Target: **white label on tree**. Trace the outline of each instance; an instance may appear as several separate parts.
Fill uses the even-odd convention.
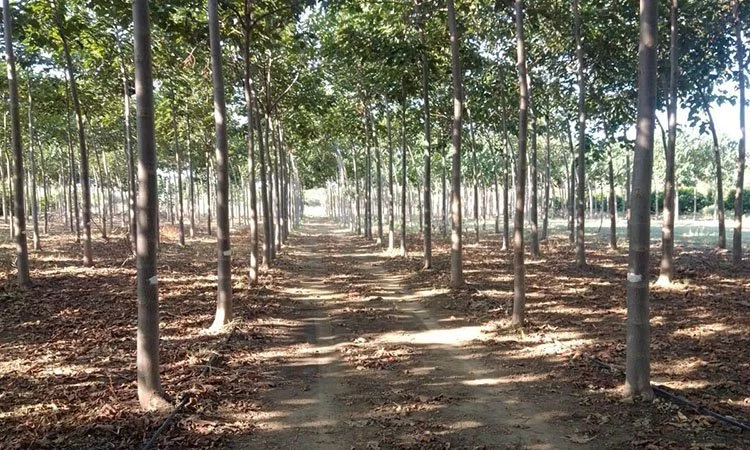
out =
[[[223,252],[223,255],[226,256],[230,256],[231,254],[231,250],[227,250]]]
[[[633,273],[628,273],[627,276],[627,280],[632,283],[636,283],[641,282],[643,278],[642,275]]]
[[[158,277],[156,275],[154,276],[149,278],[148,280],[151,285],[156,285],[158,281]]]

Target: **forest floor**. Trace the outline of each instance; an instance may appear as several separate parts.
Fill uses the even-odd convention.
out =
[[[162,384],[175,401],[187,394],[189,401],[155,442],[161,448],[319,448],[323,449],[456,448],[487,449],[626,448],[668,449],[750,448],[750,435],[689,409],[659,399],[649,404],[623,404],[618,390],[624,381],[620,372],[593,364],[592,356],[616,368],[624,366],[626,251],[588,245],[588,268],[576,269],[568,242],[552,239],[543,246],[543,258],[527,260],[528,324],[522,333],[506,329],[512,300],[512,255],[499,249],[497,235],[484,234],[480,244],[465,243],[466,290],[448,290],[448,246],[437,238],[432,271],[422,271],[420,235],[411,236],[409,258],[393,257],[371,242],[356,238],[323,220],[309,220],[292,238],[256,288],[248,285],[246,275],[247,246],[243,232],[233,234],[233,267],[236,321],[223,333],[207,333],[215,307],[215,242],[203,235],[180,249],[172,227],[164,227],[159,261]],[[33,289],[21,293],[14,283],[10,244],[6,240],[0,266],[4,282],[0,291],[0,408],[0,448],[139,448],[167,416],[139,411],[135,395],[135,270],[126,241],[119,237],[94,243],[95,267],[81,268],[79,247],[69,236],[55,235],[44,238],[44,252],[31,254]],[[677,248],[678,283],[670,288],[652,288],[652,379],[695,403],[747,423],[750,419],[750,267],[734,268],[726,254],[703,248]]]

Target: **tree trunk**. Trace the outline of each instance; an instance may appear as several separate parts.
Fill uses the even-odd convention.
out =
[[[656,0],[642,0],[640,14],[640,30],[638,95],[637,128],[633,173],[631,234],[629,242],[629,265],[627,277],[627,306],[626,379],[624,393],[627,397],[640,397],[646,400],[654,398],[650,384],[649,276],[650,228],[650,198],[652,174],[656,97],[657,41],[658,37],[657,22],[658,9]]]
[[[510,243],[509,212],[509,181],[510,161],[511,157],[510,152],[510,146],[507,115],[505,97],[501,95],[502,122],[503,142],[503,199],[502,203],[503,215],[503,232],[501,246],[501,250],[505,251],[509,249]]]
[[[523,236],[526,177],[526,155],[529,107],[529,97],[526,62],[526,56],[524,36],[524,4],[522,0],[515,0],[516,27],[517,60],[520,101],[519,116],[519,134],[515,191],[516,189],[513,247],[514,245],[514,297],[512,317],[512,325],[517,326],[523,326],[525,315],[525,290],[524,234]]]
[[[407,257],[406,226],[407,221],[406,216],[407,182],[407,163],[406,132],[406,113],[407,103],[405,87],[405,82],[402,78],[402,94],[401,117],[401,158],[402,156],[401,173],[401,226],[400,253],[402,257]]]
[[[16,68],[12,38],[12,18],[10,12],[9,0],[3,0],[4,35],[6,58],[5,57],[9,92],[9,105],[11,124],[11,143],[15,162],[14,183],[14,210],[15,214],[13,229],[15,233],[14,238],[16,246],[16,258],[17,280],[19,287],[26,289],[31,285],[29,272],[28,251],[26,236],[26,220],[24,200],[23,157],[17,80],[16,75]]]
[[[423,270],[431,269],[432,265],[432,208],[431,175],[431,130],[429,92],[429,64],[425,34],[425,17],[422,8],[422,0],[418,0],[415,4],[417,11],[417,17],[421,47],[422,90],[423,106],[424,132],[424,151],[423,155],[424,161],[423,199],[424,207],[424,243],[423,247],[424,253],[424,259]]]
[[[451,219],[452,224],[451,243],[450,285],[454,288],[460,288],[464,283],[462,252],[462,227],[461,192],[461,126],[463,107],[462,73],[460,64],[459,39],[455,14],[454,0],[447,0],[448,22],[450,33],[451,61],[453,84],[454,110],[452,129],[452,138],[451,157],[452,161],[451,182],[452,191],[451,196]]]
[[[678,28],[677,19],[678,11],[678,0],[671,0],[670,15],[671,32],[670,37],[670,65],[668,103],[668,140],[665,149],[665,171],[663,217],[662,232],[662,251],[660,267],[660,275],[656,284],[669,285],[675,277],[674,256],[675,196],[675,156],[677,121],[676,117],[677,105],[678,46]]]
[[[248,170],[250,190],[250,231],[249,280],[251,286],[257,285],[258,281],[258,226],[256,180],[255,175],[254,124],[254,117],[253,110],[255,103],[253,84],[251,75],[250,56],[250,30],[246,27],[250,24],[246,23],[244,33],[244,44],[242,48],[242,56],[244,65],[243,78],[243,83],[246,106],[247,123],[248,161]],[[249,17],[250,0],[245,0],[245,17]]]
[[[576,262],[579,267],[585,266],[585,197],[585,157],[586,137],[585,133],[586,119],[586,108],[585,101],[586,87],[581,32],[581,21],[579,9],[579,0],[573,0],[574,31],[575,35],[576,51],[578,63],[578,110],[579,116],[578,120],[579,124],[578,163],[578,177],[577,181],[578,185],[578,219],[576,241],[577,246],[576,255]]]
[[[129,82],[126,71],[120,36],[119,33],[116,33],[116,42],[119,59],[120,72],[123,88],[123,114],[124,136],[124,150],[127,166],[128,188],[129,221],[128,223],[130,240],[132,248],[136,249],[136,240],[137,236],[136,229],[136,191],[135,174],[136,170],[134,166],[132,147],[131,143],[130,102]]]
[[[91,230],[91,201],[88,153],[85,136],[84,121],[78,94],[76,78],[67,38],[63,25],[63,13],[58,4],[56,14],[57,26],[63,46],[64,55],[66,63],[67,72],[70,84],[70,89],[76,121],[76,125],[79,143],[80,163],[80,179],[82,190],[83,240],[83,262],[84,266],[89,266],[93,265]]]
[[[744,204],[743,200],[744,192],[744,180],[746,145],[745,112],[746,105],[745,98],[745,60],[744,62],[745,51],[744,44],[742,40],[742,30],[743,24],[740,16],[739,5],[739,0],[733,0],[733,13],[735,24],[736,54],[738,68],[739,98],[739,113],[740,137],[738,145],[738,152],[736,185],[734,204],[734,209],[735,225],[733,233],[733,261],[735,265],[740,265],[743,259],[742,238],[742,224],[744,209]]]
[[[355,192],[356,214],[356,232],[357,236],[361,236],[361,198],[360,181],[357,164],[357,156],[356,147],[352,147],[352,157],[354,174],[355,182]]]
[[[717,247],[720,249],[726,249],[725,215],[722,176],[722,156],[718,137],[710,107],[706,97],[701,90],[700,93],[704,109],[708,117],[710,131],[712,136],[716,181],[716,187],[715,210],[718,221],[718,234],[719,232]]]
[[[476,155],[476,146],[474,129],[474,125],[469,108],[466,106],[467,118],[469,126],[472,162],[473,188],[473,208],[475,231],[476,243],[478,244],[480,240],[479,219],[479,196],[478,187],[479,177],[477,160]]]
[[[572,134],[570,127],[570,123],[566,123],[566,127],[569,149],[571,154],[570,171],[568,203],[568,219],[569,241],[573,245],[575,242],[576,203],[576,183],[577,163],[578,159],[575,148],[573,143]]]
[[[394,172],[393,174],[394,165],[391,118],[389,106],[386,104],[386,120],[387,134],[388,156],[388,190],[389,194],[388,199],[388,251],[391,252],[395,249],[395,237],[394,204]]]
[[[608,201],[610,221],[610,249],[617,249],[616,211],[616,198],[614,180],[614,172],[612,150],[608,147],[608,173],[609,195],[609,201]]]
[[[188,182],[190,210],[189,212],[190,216],[189,229],[190,237],[194,239],[195,233],[195,211],[196,207],[195,200],[195,193],[194,174],[192,152],[192,146],[191,137],[192,131],[190,121],[189,111],[186,111],[186,130],[188,161]]]
[[[546,129],[545,134],[546,143],[545,150],[545,182],[544,189],[543,212],[542,240],[547,240],[548,236],[548,231],[550,196],[551,173],[550,156],[550,147],[551,149],[550,140],[551,130],[550,125],[549,116],[545,116]]]
[[[29,198],[31,204],[33,233],[32,235],[33,251],[42,251],[39,232],[39,221],[36,178],[37,172],[35,154],[33,143],[35,138],[33,125],[32,108],[31,83],[29,79],[28,84],[28,141],[30,161],[30,173],[29,179],[30,183]]]
[[[272,258],[271,254],[272,246],[269,240],[271,235],[269,217],[270,211],[268,195],[268,187],[266,165],[265,157],[266,155],[265,147],[267,142],[264,138],[263,131],[263,127],[260,118],[260,113],[257,107],[257,98],[255,103],[256,107],[255,124],[258,134],[259,152],[259,167],[261,190],[261,208],[263,216],[263,239],[262,243],[263,257],[262,265],[267,268],[270,266]]]
[[[231,257],[229,227],[229,188],[226,113],[223,73],[222,75],[220,35],[217,0],[208,0],[208,15],[212,73],[214,96],[214,113],[216,133],[216,176],[217,180],[216,199],[218,275],[217,306],[215,318],[211,328],[218,329],[232,321],[233,316],[231,270]]]
[[[207,222],[207,233],[210,237],[212,234],[212,220],[211,197],[211,184],[212,172],[211,167],[212,167],[210,155],[209,148],[206,143],[205,154],[206,168],[206,200]]]
[[[370,128],[370,119],[369,106],[365,104],[365,158],[365,165],[364,169],[365,181],[365,226],[364,235],[366,239],[372,239],[372,188],[371,165],[371,151]]]
[[[133,5],[137,120],[138,178],[139,186],[137,204],[137,285],[138,307],[137,342],[137,378],[138,396],[141,407],[145,409],[165,409],[170,406],[165,400],[159,377],[159,327],[158,294],[156,267],[157,250],[158,202],[156,163],[156,148],[154,123],[152,69],[149,16],[148,11],[148,2],[144,0],[134,0]]]
[[[105,199],[104,182],[104,172],[102,163],[100,157],[100,153],[95,150],[93,150],[96,160],[96,164],[99,189],[97,191],[98,203],[101,222],[101,233],[102,239],[106,241],[108,238],[107,232],[106,213]]]
[[[529,172],[531,188],[530,197],[530,220],[531,224],[530,241],[531,253],[534,258],[540,257],[538,222],[538,191],[537,144],[538,130],[536,114],[532,105],[531,92],[529,98],[529,105],[531,108],[531,152]]]
[[[177,112],[174,103],[174,96],[172,99],[172,125],[174,136],[174,147],[177,176],[177,199],[178,203],[177,207],[178,217],[178,240],[180,247],[185,245],[184,221],[183,198],[182,165],[181,154],[179,146],[177,119]]]

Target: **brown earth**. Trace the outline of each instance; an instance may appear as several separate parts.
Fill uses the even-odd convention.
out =
[[[421,271],[421,259],[392,257],[373,244],[350,235],[325,221],[310,221],[293,237],[272,268],[263,274],[259,288],[246,283],[246,240],[243,234],[233,234],[236,323],[220,335],[203,331],[211,324],[215,292],[214,243],[208,238],[192,240],[186,248],[176,247],[172,228],[164,231],[159,264],[162,319],[162,383],[174,400],[188,394],[190,400],[156,442],[162,448],[473,448],[750,448],[750,435],[660,399],[651,404],[627,404],[620,401],[621,374],[592,364],[589,355],[616,366],[624,365],[624,253],[590,246],[588,269],[576,271],[568,244],[551,240],[543,250],[546,257],[528,263],[528,325],[523,333],[505,329],[512,293],[511,255],[499,250],[496,236],[485,236],[481,245],[467,245],[465,252],[467,289],[447,290],[447,247],[436,242],[434,271]],[[0,428],[0,448],[139,448],[166,417],[139,411],[135,397],[134,349],[135,325],[134,270],[125,241],[96,242],[94,269],[79,268],[78,248],[69,237],[49,237],[43,253],[32,255],[34,289],[20,293],[13,284],[8,245],[2,265],[5,281],[0,297]],[[748,271],[734,269],[723,254],[696,249],[680,249],[678,263],[681,285],[652,291],[653,379],[693,401],[746,423],[750,417],[750,308],[747,304]],[[214,352],[219,355],[207,369],[206,362]],[[409,247],[417,254],[419,235]]]

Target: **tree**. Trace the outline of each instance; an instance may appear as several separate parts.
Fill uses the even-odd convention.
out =
[[[432,231],[432,211],[431,207],[432,203],[431,188],[431,131],[430,114],[429,91],[429,63],[425,41],[424,16],[421,7],[422,0],[417,0],[415,4],[415,9],[417,9],[417,17],[420,39],[422,46],[421,55],[422,77],[422,87],[424,122],[424,180],[423,184],[424,222],[424,269],[430,269],[432,265],[432,245],[431,241]]]
[[[450,35],[451,60],[453,83],[454,111],[453,116],[451,158],[452,162],[451,179],[451,249],[450,282],[452,288],[460,288],[464,283],[462,253],[462,218],[461,195],[461,129],[463,106],[462,74],[460,65],[459,42],[455,9],[453,0],[447,0],[448,24]]]
[[[165,398],[159,377],[159,333],[158,288],[156,265],[158,210],[156,162],[156,146],[154,128],[154,119],[150,24],[147,0],[133,0],[133,7],[135,58],[136,98],[137,114],[138,180],[139,186],[137,204],[138,209],[137,222],[137,287],[138,303],[137,352],[136,356],[138,396],[141,407],[145,409],[166,409],[170,406]]]
[[[525,315],[525,290],[524,233],[524,219],[526,172],[526,155],[529,107],[529,95],[527,75],[524,33],[524,0],[516,0],[515,4],[517,59],[519,91],[519,138],[516,162],[515,210],[513,246],[514,256],[513,260],[514,272],[514,297],[512,319],[512,326],[523,326]]]
[[[663,213],[661,271],[657,284],[669,285],[675,276],[674,259],[674,254],[675,198],[675,156],[677,121],[676,117],[677,111],[678,43],[678,0],[671,0],[670,15],[670,62],[668,104],[668,139],[665,151],[664,214]]]
[[[740,136],[738,147],[737,172],[734,205],[735,225],[733,235],[733,263],[740,266],[743,258],[742,241],[742,225],[744,210],[743,203],[744,189],[744,180],[746,145],[745,114],[746,103],[745,96],[745,50],[742,38],[742,31],[743,23],[740,14],[740,6],[738,0],[733,0],[732,6],[735,29],[737,67],[737,78],[739,86],[739,114]]]
[[[23,288],[31,287],[28,257],[28,248],[26,234],[26,217],[24,201],[23,153],[21,137],[21,131],[19,105],[18,84],[16,73],[16,62],[14,53],[12,33],[12,20],[9,0],[3,0],[3,17],[7,75],[9,92],[9,108],[11,123],[11,142],[14,160],[13,191],[14,213],[13,224],[14,238],[16,245],[16,264],[18,285]]]
[[[574,30],[577,60],[578,64],[578,131],[579,135],[578,146],[577,175],[577,213],[578,217],[576,239],[576,262],[579,267],[585,266],[585,177],[586,121],[586,106],[585,102],[586,88],[583,48],[581,42],[581,20],[579,8],[579,0],[573,0],[573,8]]]
[[[641,0],[640,13],[639,75],[638,84],[638,105],[631,199],[631,220],[629,246],[629,260],[627,278],[627,303],[626,378],[624,393],[627,397],[640,397],[646,400],[653,399],[653,392],[650,385],[650,362],[649,287],[650,199],[653,159],[656,95],[657,42],[658,38],[657,20],[658,10],[656,0]]]
[[[211,55],[211,63],[214,94],[214,113],[216,132],[216,208],[218,265],[217,308],[215,318],[211,328],[218,329],[229,323],[233,317],[231,273],[231,257],[229,227],[229,189],[226,108],[221,60],[221,48],[218,9],[217,0],[208,0],[208,15]]]

